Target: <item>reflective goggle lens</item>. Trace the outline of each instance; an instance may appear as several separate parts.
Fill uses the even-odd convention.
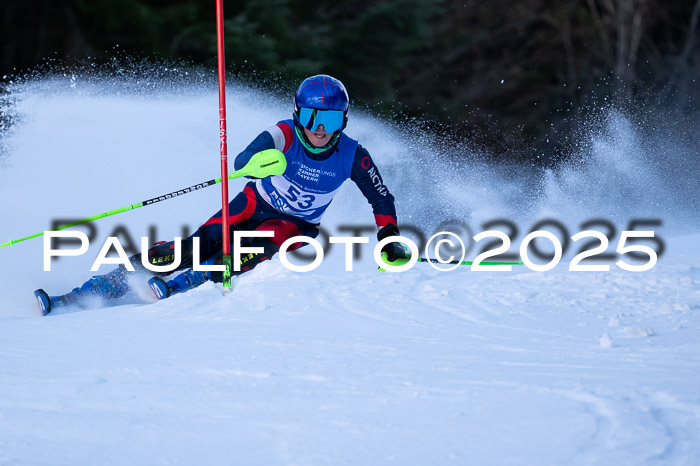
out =
[[[310,130],[315,131],[319,125],[323,125],[326,132],[331,133],[335,132],[341,129],[343,125],[344,116],[344,112],[340,110],[324,110],[302,107],[299,111],[299,121],[301,125]]]

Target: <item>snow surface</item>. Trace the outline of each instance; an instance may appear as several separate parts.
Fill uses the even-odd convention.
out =
[[[507,217],[529,226],[544,215],[578,222],[602,215],[620,222],[645,216],[665,220],[657,231],[668,247],[652,271],[632,274],[613,265],[610,272],[568,272],[569,255],[556,269],[541,274],[519,265],[510,272],[472,272],[467,266],[443,274],[422,263],[400,274],[377,272],[366,246],[352,273],[343,271],[343,251],[336,247],[318,270],[306,273],[290,272],[275,258],[242,277],[229,297],[213,284],[152,304],[133,296],[116,307],[57,310],[54,316],[42,317],[31,296],[37,286],[57,295],[83,282],[105,238],[121,224],[135,237],[146,235],[153,224],[160,240],[179,235],[184,224],[192,230],[218,209],[219,187],[95,222],[98,238],[84,257],[55,260],[52,272],[43,272],[41,238],[0,249],[0,465],[166,464],[597,464],[700,464],[700,236],[692,210],[697,192],[678,197],[679,183],[665,183],[658,173],[640,163],[635,182],[615,190],[635,155],[646,156],[638,133],[619,116],[612,118],[606,138],[592,140],[589,164],[544,175],[535,198],[515,201],[531,188],[527,179],[516,179],[477,160],[455,167],[433,155],[445,152],[427,135],[406,135],[407,130],[357,113],[347,129],[372,152],[397,200],[400,219],[435,226],[446,209],[477,226],[483,219]],[[14,126],[3,131],[0,161],[0,242],[45,230],[53,218],[83,218],[219,176],[216,88],[210,85],[181,85],[143,93],[117,81],[60,77],[31,81],[12,90]],[[236,85],[229,88],[229,152],[234,155],[265,127],[289,116],[289,104]],[[333,234],[345,221],[372,223],[371,210],[351,183],[344,187],[323,221]],[[444,181],[437,185],[405,163],[413,157],[429,164]],[[584,181],[603,160],[608,165],[586,188]],[[234,181],[230,188],[234,195],[244,182]]]

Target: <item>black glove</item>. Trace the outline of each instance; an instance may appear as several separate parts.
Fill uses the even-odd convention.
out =
[[[406,252],[402,244],[398,242],[392,242],[387,244],[382,248],[381,252],[387,254],[387,260],[392,263],[398,259],[404,259],[408,257]],[[378,241],[391,236],[397,236],[400,234],[397,226],[393,224],[388,224],[380,229],[377,234]]]

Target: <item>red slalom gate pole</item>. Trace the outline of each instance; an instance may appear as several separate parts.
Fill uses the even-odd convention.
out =
[[[221,168],[222,190],[222,205],[223,263],[226,267],[223,278],[224,292],[231,291],[231,260],[229,222],[228,167],[226,113],[225,86],[225,65],[224,42],[223,0],[216,0],[217,40],[218,80],[219,104],[219,129]]]

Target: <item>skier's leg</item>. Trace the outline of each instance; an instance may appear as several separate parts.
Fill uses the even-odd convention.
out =
[[[45,306],[48,312],[54,308],[71,305],[84,305],[87,301],[98,298],[105,302],[120,298],[130,290],[128,279],[129,273],[124,265],[120,266],[105,274],[95,276],[76,288],[64,295],[49,297]],[[191,236],[181,241],[181,262],[176,270],[189,269],[193,264],[193,239],[199,236],[201,256],[205,258],[214,254],[217,250],[216,241],[212,241],[208,238],[209,228],[200,228]],[[147,253],[148,260],[152,265],[163,266],[171,265],[175,258],[175,241],[157,243],[149,249]],[[155,273],[148,270],[143,266],[140,252],[128,259],[136,272],[147,275],[168,275],[173,272],[163,273]],[[35,293],[38,299],[44,296],[40,293]],[[39,302],[45,302],[45,298]]]
[[[260,238],[256,237],[244,238],[241,242],[241,247],[262,247],[264,251],[256,253],[249,253],[241,255],[239,271],[231,271],[233,276],[240,275],[251,270],[264,261],[270,259],[278,252],[280,247],[287,239],[302,235],[316,238],[319,232],[316,226],[305,222],[304,224],[286,219],[274,218],[263,221],[253,230],[262,231],[269,231],[273,232],[274,236],[270,238]],[[223,272],[210,272],[209,275],[211,280],[219,283],[223,281]],[[287,249],[291,251],[300,248],[304,243],[295,243]],[[221,263],[220,253],[215,259],[214,263],[219,264]]]
[[[279,213],[257,198],[252,186],[248,185],[230,204],[230,213],[231,235],[235,230],[248,231],[252,230],[273,232],[273,238],[244,238],[241,243],[241,247],[263,247],[263,252],[244,254],[240,260],[240,270],[231,272],[235,277],[253,269],[260,263],[271,258],[278,252],[281,245],[289,238],[302,235],[314,238],[319,234],[318,227],[305,221],[288,217],[279,219]],[[148,281],[155,295],[160,299],[197,287],[209,280],[219,283],[223,282],[223,273],[188,270],[168,281],[160,277],[155,277]],[[221,212],[218,212],[191,237],[200,236],[201,243],[199,263],[209,265],[222,265],[222,250]],[[183,262],[178,270],[193,266],[191,242],[183,243]],[[167,262],[170,254],[168,245],[148,256],[152,262],[154,258]],[[300,242],[291,245],[288,250],[296,250],[304,244]],[[189,252],[185,261],[185,251]]]
[[[243,222],[236,225],[236,229],[244,231],[252,230],[263,231],[272,231],[274,236],[270,238],[262,238],[256,237],[244,238],[241,242],[241,247],[263,247],[263,252],[245,254],[240,257],[240,271],[231,271],[233,276],[237,276],[253,269],[260,263],[273,257],[278,251],[283,242],[292,237],[301,235],[313,237],[317,236],[319,232],[316,226],[305,222],[301,223],[283,219],[267,219],[254,228],[254,220]],[[188,270],[172,279],[167,281],[160,277],[155,277],[149,280],[149,285],[157,298],[163,299],[178,293],[184,292],[199,286],[209,280],[218,283],[223,282],[223,273],[218,271],[210,272]],[[215,264],[220,266],[223,262],[220,250],[206,260],[200,262],[205,265]],[[296,250],[304,244],[300,242],[291,245],[287,250]],[[208,247],[207,252],[212,250]]]
[[[161,276],[168,275],[180,270],[192,268],[194,262],[193,255],[193,244],[195,238],[199,238],[199,247],[200,255],[198,259],[200,263],[207,258],[214,254],[219,249],[218,240],[210,240],[210,234],[213,229],[206,227],[201,227],[190,236],[181,240],[180,245],[181,260],[178,266],[174,269],[168,272],[155,272],[149,271],[143,266],[141,254],[137,254],[131,257],[130,261],[136,271],[142,271],[154,275]],[[172,265],[175,260],[175,241],[157,243],[147,251],[147,260],[151,265],[161,267]]]
[[[191,270],[193,266],[193,237],[200,237],[200,250],[199,263],[203,265],[222,264],[222,214],[220,210],[205,223],[189,238],[183,242],[183,251],[182,262],[176,270],[189,269],[170,280],[166,280],[158,276],[150,279],[148,283],[157,298],[163,299],[175,294],[187,291],[201,285],[210,279],[210,273]],[[241,230],[252,229],[260,221],[251,219],[257,211],[258,202],[252,186],[248,185],[229,203],[229,222],[232,228]],[[171,249],[173,248],[172,243],[167,243],[154,250],[149,250],[149,261],[157,265],[171,263],[174,259]],[[223,274],[218,272],[219,282],[223,280]]]
[[[113,300],[121,297],[129,291],[129,285],[127,279],[127,271],[124,265],[121,265],[107,274],[92,277],[81,286],[76,288],[64,295],[56,296],[49,296],[42,290],[35,291],[35,295],[39,300],[43,314],[48,314],[52,309],[72,305],[84,306],[87,302],[97,298],[103,301]]]

